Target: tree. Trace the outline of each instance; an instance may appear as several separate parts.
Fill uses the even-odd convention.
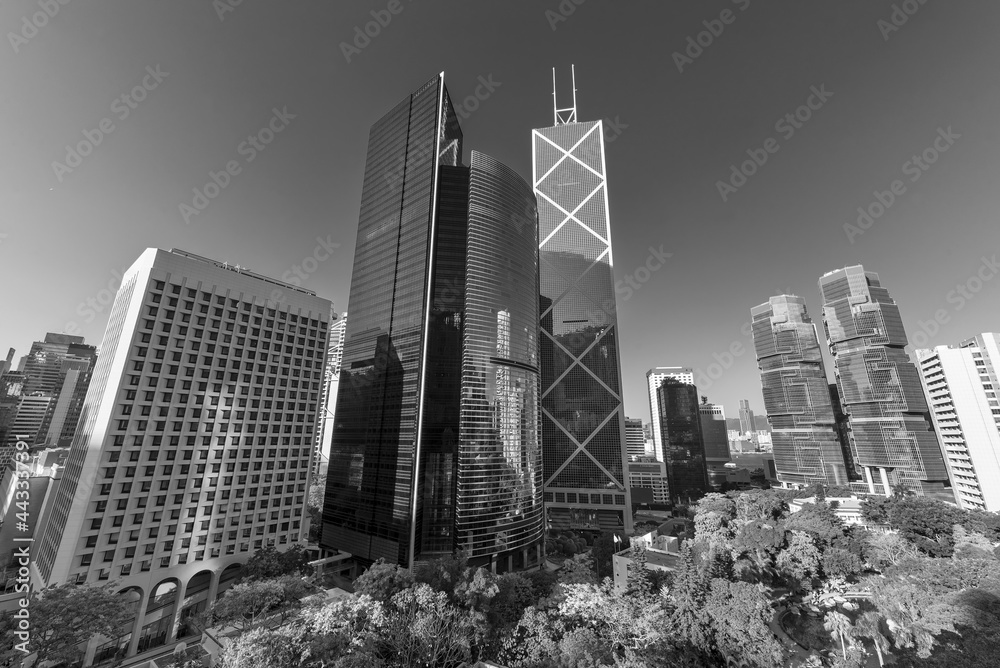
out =
[[[725,656],[741,659],[758,668],[777,668],[784,665],[784,651],[768,626],[773,614],[766,590],[760,585],[716,579],[711,582],[704,608],[712,621],[712,632],[717,650]]]
[[[391,605],[392,609],[380,638],[387,648],[386,658],[390,658],[400,666],[454,666],[471,658],[472,638],[477,635],[476,622],[473,615],[450,604],[444,592],[436,591],[426,584],[419,583],[392,596]]]
[[[822,568],[825,575],[829,577],[838,578],[845,578],[860,573],[862,569],[862,564],[860,558],[855,554],[845,549],[837,547],[830,547],[822,554]]]
[[[737,555],[744,553],[749,555],[759,571],[769,567],[773,558],[785,543],[785,531],[782,523],[769,519],[755,519],[747,522],[740,528],[736,538],[732,542],[732,552]]]
[[[682,548],[680,564],[668,593],[668,597],[674,606],[668,626],[682,639],[696,648],[706,652],[711,651],[711,620],[706,613],[705,605],[708,595],[709,579],[701,573],[696,564],[690,546]]]
[[[308,491],[307,502],[308,507],[322,512],[325,499],[326,481],[326,475],[318,475],[313,477]]]
[[[869,559],[875,567],[881,569],[887,566],[895,566],[907,560],[915,558],[918,553],[917,548],[911,543],[898,534],[894,533],[871,533],[867,538]]]
[[[83,658],[82,646],[93,636],[99,634],[112,639],[120,637],[133,619],[133,613],[123,602],[122,598],[114,592],[113,584],[102,587],[90,586],[64,585],[33,592],[29,598],[30,634],[25,646],[29,654],[36,654],[34,666],[40,665],[47,661],[72,663]],[[15,627],[12,617],[6,616],[3,637],[3,647],[12,647],[21,641],[14,636]],[[25,654],[15,649],[16,656],[23,658]]]
[[[532,583],[524,574],[508,572],[496,577],[497,593],[491,602],[488,612],[489,627],[500,634],[517,624],[524,610],[537,600]]]
[[[850,619],[845,615],[835,610],[827,613],[824,620],[824,628],[831,633],[835,639],[839,639],[842,649],[843,657],[846,662],[847,659],[847,651],[845,643],[845,638],[849,637],[853,628]]]
[[[301,643],[310,662],[325,666],[376,666],[381,664],[378,654],[381,633],[387,622],[387,612],[384,604],[362,593],[354,598],[340,599],[320,607],[306,609],[301,616]]]
[[[301,665],[302,657],[302,648],[294,636],[294,630],[285,627],[272,630],[261,628],[252,629],[236,637],[223,649],[217,665],[221,668],[245,668],[250,665],[256,668],[291,668]]]
[[[953,526],[954,556],[959,559],[994,559],[994,545],[981,533],[967,531],[962,525],[957,524]]]
[[[921,551],[933,557],[950,557],[953,552],[953,525],[970,522],[970,516],[964,511],[939,501],[925,497],[906,496],[906,497],[895,496],[887,499],[875,500],[870,499],[861,505],[863,517],[881,520],[883,524],[887,523]]]
[[[226,591],[224,596],[217,600],[211,609],[208,616],[213,625],[234,626],[242,631],[247,630],[286,600],[285,588],[277,580],[254,580],[235,584]]]
[[[888,653],[890,645],[888,640],[881,630],[882,621],[882,617],[877,611],[867,611],[858,617],[854,625],[852,633],[857,637],[872,639],[877,654],[880,666],[884,666],[884,662],[883,653]]]
[[[284,575],[304,575],[309,574],[313,571],[309,565],[311,558],[301,544],[294,544],[281,553],[272,546],[268,546],[253,553],[241,572],[241,581],[252,580],[260,580],[280,577]]]
[[[396,564],[388,564],[381,558],[353,581],[355,594],[369,596],[376,601],[387,603],[396,593],[412,586],[416,582],[412,573]]]
[[[834,509],[829,504],[825,503],[806,503],[799,511],[790,513],[785,522],[785,526],[788,530],[808,532],[817,542],[818,546],[824,549],[845,536],[846,525],[836,514]]]
[[[325,499],[326,477],[324,474],[313,478],[309,487],[307,497],[307,511],[311,520],[308,538],[310,542],[318,542],[321,537],[322,527],[322,512]]]
[[[814,544],[812,537],[808,533],[801,531],[792,531],[787,548],[781,551],[777,558],[777,566],[787,575],[806,585],[814,576],[818,575],[820,560],[820,553]]]
[[[574,558],[566,560],[557,572],[558,584],[596,584],[597,581],[594,574],[593,560],[590,554],[575,555]]]

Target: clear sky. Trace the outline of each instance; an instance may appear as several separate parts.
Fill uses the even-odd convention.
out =
[[[782,291],[803,295],[817,323],[821,315],[817,279],[822,273],[858,262],[877,272],[900,306],[909,334],[924,331],[929,345],[953,343],[979,332],[1000,330],[1000,276],[982,263],[1000,255],[1000,40],[996,39],[1000,5],[993,0],[836,2],[535,0],[402,0],[395,2],[219,0],[77,0],[42,15],[38,0],[9,0],[0,7],[0,254],[0,346],[23,352],[47,331],[77,331],[99,344],[109,313],[102,292],[147,247],[181,248],[279,278],[301,268],[303,284],[346,311],[368,127],[400,98],[441,70],[455,102],[481,92],[462,120],[467,146],[496,157],[530,178],[530,129],[552,125],[551,67],[559,68],[560,103],[569,96],[569,65],[576,63],[579,120],[607,119],[609,183],[627,415],[649,419],[643,374],[652,366],[689,366],[704,371],[732,348],[741,353],[701,391],[735,415],[741,397],[762,413],[758,371],[743,327],[751,307]],[[875,190],[891,205],[851,240],[844,228],[876,201]],[[209,200],[193,201],[212,173],[225,185]],[[660,247],[672,256],[656,271],[639,270]],[[367,43],[356,34],[378,17],[385,23]],[[762,166],[747,165],[745,183],[731,171],[755,154]],[[243,143],[272,124],[268,145]],[[312,262],[320,238],[332,250],[325,261]],[[911,162],[928,150],[934,164]],[[80,141],[86,156],[66,156]],[[624,300],[628,277],[639,286]],[[234,175],[219,176],[232,160]]]

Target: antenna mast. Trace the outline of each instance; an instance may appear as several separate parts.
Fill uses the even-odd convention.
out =
[[[557,101],[556,88],[556,79],[555,68],[553,68],[553,94],[554,116],[554,125],[559,125],[573,123],[577,123],[577,107],[575,77],[575,65],[571,65],[571,71],[573,91],[573,103],[572,107],[559,109]]]

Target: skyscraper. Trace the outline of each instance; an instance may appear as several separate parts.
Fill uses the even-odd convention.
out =
[[[48,332],[42,341],[34,342],[28,354],[21,361],[19,371],[23,373],[22,403],[28,414],[14,419],[20,424],[17,436],[31,445],[46,444],[54,446],[69,445],[75,431],[96,359],[96,347],[84,343],[83,337]],[[36,411],[45,404],[44,413],[39,416]],[[8,438],[7,446],[13,445]]]
[[[721,404],[701,403],[699,407],[700,418],[704,447],[706,464],[710,482],[713,487],[718,487],[726,476],[725,464],[730,463],[730,453],[724,408]]]
[[[934,423],[941,440],[958,503],[962,508],[1000,512],[1000,404],[996,394],[1000,381],[1000,333],[985,333],[962,342],[959,346],[938,346],[931,350],[916,350],[915,354],[919,361],[922,379],[931,407]]]
[[[656,367],[647,371],[646,375],[651,419],[651,426],[654,455],[658,461],[664,461],[662,434],[660,422],[660,408],[658,402],[657,391],[660,385],[667,378],[672,378],[682,383],[694,385],[694,374],[692,368],[680,367]]]
[[[542,428],[546,506],[551,527],[570,526],[631,531],[632,523],[627,476],[627,455],[613,268],[613,261],[602,121],[577,122],[575,75],[572,107],[560,109],[554,100],[554,126],[532,130],[533,187],[538,201],[540,278],[542,301]]]
[[[686,384],[668,376],[660,385],[657,390],[661,432],[670,495],[672,499],[691,497],[695,498],[708,491],[709,486],[697,388],[692,384]]]
[[[739,416],[740,424],[740,432],[744,434],[749,434],[752,441],[756,443],[756,432],[757,430],[755,417],[748,400],[740,400]]]
[[[954,498],[938,439],[932,428],[918,372],[904,349],[907,342],[898,307],[880,282],[877,274],[857,265],[826,273],[818,280],[824,303],[822,319],[833,359],[842,406],[848,419],[854,464],[860,468],[870,492],[890,495],[897,488],[953,502]]]
[[[364,564],[380,558],[405,566],[463,549],[473,564],[492,565],[498,572],[538,564],[543,525],[539,425],[537,213],[532,189],[513,171],[485,155],[473,151],[469,168],[463,165],[462,133],[441,73],[411,94],[371,126],[340,380],[334,420],[321,544],[348,551]]]
[[[308,291],[179,250],[149,249],[126,271],[111,311],[92,381],[51,512],[31,564],[34,585],[116,582],[125,604],[133,605],[136,617],[123,636],[96,648],[97,662],[120,653],[132,655],[195,633],[187,619],[203,610],[237,578],[241,566],[256,550],[272,545],[281,551],[305,538],[303,518],[329,328],[330,302]],[[286,297],[280,302],[273,297],[279,290]]]
[[[0,469],[6,466],[13,454],[17,434],[11,431],[15,419],[22,394],[24,376],[23,372],[7,370],[0,378]]]
[[[645,454],[645,441],[642,419],[630,418],[626,417],[626,434],[628,453],[629,457],[643,457]]]
[[[779,481],[792,485],[806,485],[817,483],[832,485],[846,485],[850,481],[844,455],[838,436],[827,378],[816,328],[807,313],[803,298],[791,295],[778,295],[751,309],[753,340],[760,372],[765,411],[771,427],[773,453]]]

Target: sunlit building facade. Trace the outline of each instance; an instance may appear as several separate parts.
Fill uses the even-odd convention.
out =
[[[113,582],[135,617],[117,638],[87,649],[94,662],[141,653],[197,633],[191,621],[233,582],[252,553],[270,545],[281,551],[305,539],[303,519],[329,329],[330,302],[305,290],[183,251],[147,249],[126,272],[114,302],[82,414],[47,523],[34,545],[32,576],[35,587],[67,583],[98,585]]]
[[[823,320],[827,340],[833,359],[842,408],[847,417],[853,458],[870,492],[890,495],[897,489],[954,503],[954,497],[938,438],[932,427],[919,374],[904,349],[908,342],[898,308],[876,273],[865,271],[861,264],[825,273],[818,281],[823,301]]]
[[[631,532],[632,522],[627,475],[627,455],[611,234],[602,121],[577,122],[575,92],[573,109],[555,110],[553,127],[532,130],[533,187],[538,201],[540,272],[542,304],[541,326],[542,430],[546,508],[550,527]]]
[[[849,475],[837,429],[826,372],[816,328],[808,315],[803,298],[791,295],[778,295],[751,309],[753,339],[761,380],[765,411],[770,424],[773,452],[779,480],[786,485],[801,486],[817,483],[840,486],[849,484]]]
[[[626,435],[628,454],[630,459],[637,458],[645,456],[645,440],[642,420],[637,418],[630,418],[626,417]]]
[[[347,316],[346,312],[335,318],[330,330],[330,340],[326,364],[322,397],[320,426],[316,441],[315,452],[313,460],[313,475],[325,475],[329,461],[330,446],[332,441],[334,411],[336,406],[343,355],[343,348],[346,330]]]
[[[463,165],[462,133],[441,74],[411,94],[373,125],[370,135],[340,379],[323,516],[322,546],[348,551],[364,565],[380,558],[406,567],[462,549],[470,553],[470,562],[500,571],[530,567],[539,564],[543,523],[538,405],[539,386],[538,345],[537,213],[531,188],[511,170],[487,156],[473,151],[470,166]]]
[[[1000,367],[1000,333],[984,333],[963,342],[958,346],[938,346],[933,349],[915,351],[935,426],[939,435],[950,473],[956,498],[961,507],[969,510],[1000,511],[1000,401],[997,397]]]

